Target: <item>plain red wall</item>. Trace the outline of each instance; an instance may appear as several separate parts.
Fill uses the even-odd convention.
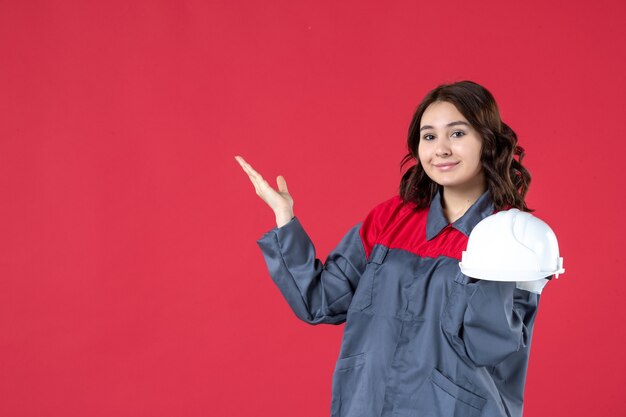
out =
[[[567,273],[544,289],[533,340],[526,389],[525,416],[625,415],[624,302],[623,211],[626,87],[624,1],[427,2],[329,1],[1,1],[0,8],[0,416],[323,416],[329,414],[332,371],[342,338],[342,326],[310,326],[297,320],[270,279],[255,240],[275,225],[273,216],[232,156],[240,153],[274,185],[276,175],[284,174],[295,201],[294,209],[323,259],[343,235],[376,204],[396,193],[408,125],[413,111],[426,92],[440,83],[468,79],[484,84],[497,98],[503,119],[518,133],[533,179],[528,203],[557,233]]]

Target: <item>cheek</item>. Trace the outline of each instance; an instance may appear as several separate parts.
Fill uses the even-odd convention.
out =
[[[475,152],[475,156],[476,164],[481,167],[482,167],[481,158],[482,160],[482,147],[479,146],[477,150]]]
[[[481,164],[481,150],[480,146],[476,146],[475,147],[473,143],[472,146],[464,146],[461,148],[457,149],[458,154],[463,156],[467,163],[474,166],[478,165],[479,167]]]
[[[480,150],[473,150],[471,154],[471,158],[474,163],[474,164],[479,165],[481,164],[481,155]]]
[[[475,160],[477,164],[481,165],[482,149],[482,141],[479,139],[477,139],[472,148],[472,152],[474,156]]]
[[[422,144],[421,140],[420,143],[418,146],[417,152],[420,162],[427,160],[427,156],[428,152],[427,151],[427,147],[422,145]]]

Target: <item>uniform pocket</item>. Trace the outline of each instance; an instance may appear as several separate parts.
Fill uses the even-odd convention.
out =
[[[450,379],[441,373],[438,369],[434,368],[429,377],[424,383],[417,393],[412,402],[412,411],[405,415],[429,417],[479,417],[486,402],[486,399],[458,385]]]
[[[363,408],[365,405],[363,388],[364,386],[363,376],[365,361],[365,352],[360,354],[338,359],[336,365],[333,377],[332,386],[332,394],[331,417],[336,417],[348,414],[354,415],[358,415],[365,411]]]
[[[356,355],[350,356],[343,358],[337,360],[335,369],[336,371],[343,370],[347,370],[359,366],[363,364],[365,360],[365,353],[361,353]]]
[[[475,410],[477,415],[480,413],[486,401],[484,398],[464,388],[459,386],[452,381],[435,368],[431,373],[430,378],[432,383],[438,388],[456,400],[455,409],[458,409],[458,402],[462,403]],[[475,414],[455,413],[454,416],[474,415]],[[468,410],[468,412],[473,410]]]

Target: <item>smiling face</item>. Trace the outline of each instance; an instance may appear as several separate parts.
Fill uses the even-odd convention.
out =
[[[479,134],[468,122],[452,103],[440,101],[435,101],[425,110],[420,120],[420,138],[418,148],[418,156],[421,164],[428,177],[441,186],[461,192],[474,192],[485,189],[485,178],[481,163],[481,154],[482,140]]]

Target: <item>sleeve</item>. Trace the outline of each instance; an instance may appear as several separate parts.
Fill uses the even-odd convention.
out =
[[[353,226],[330,253],[325,262],[317,259],[314,245],[296,216],[286,224],[272,229],[265,233],[257,242],[261,250],[271,277],[298,318],[310,324],[318,324],[322,323],[339,324],[345,321],[348,308],[360,278],[366,267],[366,254],[360,234],[361,222]]]
[[[529,291],[534,293],[541,294],[545,286],[552,277],[551,277],[539,279],[540,280],[526,281],[518,281],[515,286],[519,289]]]
[[[495,366],[513,354],[529,348],[540,295],[517,288],[515,282],[506,282],[479,280],[473,283],[456,283],[457,288],[452,293],[445,316],[448,321],[443,327],[460,353],[467,358],[476,366]]]

